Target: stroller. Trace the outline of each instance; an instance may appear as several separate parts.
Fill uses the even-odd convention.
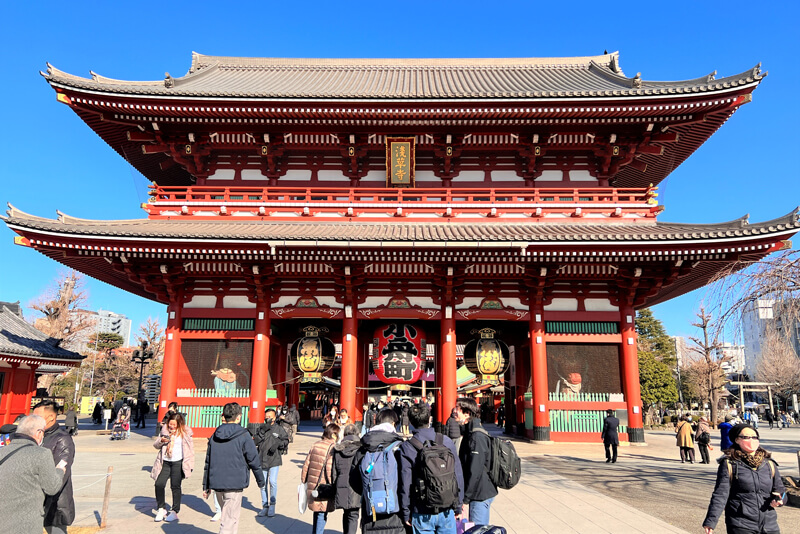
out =
[[[122,440],[127,439],[130,427],[130,419],[131,415],[130,408],[127,404],[121,408],[113,425],[110,438],[112,440]]]

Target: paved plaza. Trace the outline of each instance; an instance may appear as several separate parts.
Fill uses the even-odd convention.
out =
[[[519,485],[510,491],[501,491],[492,508],[492,523],[504,527],[512,534],[553,533],[669,533],[702,532],[700,526],[713,487],[715,467],[703,465],[682,465],[677,458],[674,435],[664,432],[647,432],[648,447],[621,447],[618,464],[605,464],[601,445],[531,444],[519,441],[515,446],[523,460],[523,476]],[[107,530],[108,534],[156,531],[169,533],[218,532],[218,523],[210,522],[214,502],[202,500],[201,481],[206,439],[195,439],[197,463],[194,475],[183,483],[184,494],[180,521],[173,523],[156,523],[152,520],[155,503],[153,484],[149,474],[156,452],[152,447],[152,426],[145,432],[134,430],[130,440],[113,442],[91,430],[92,426],[84,426],[75,440],[77,449],[74,484],[77,511],[75,526],[98,526],[104,488],[104,475],[108,466],[114,466]],[[322,431],[317,423],[304,423],[280,469],[277,514],[274,518],[257,518],[261,497],[254,483],[245,491],[240,526],[240,533],[294,534],[311,531],[311,512],[301,515],[297,511],[296,489],[305,455]],[[774,451],[784,473],[798,476],[796,451],[800,446],[800,428],[781,431],[762,430],[765,447]],[[800,533],[800,510],[786,507],[779,512],[782,534]],[[326,533],[342,533],[342,511],[329,514]],[[716,532],[725,532],[723,523]],[[167,503],[172,498],[167,487]]]

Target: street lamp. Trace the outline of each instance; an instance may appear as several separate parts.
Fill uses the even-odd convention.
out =
[[[151,350],[147,350],[148,345],[148,341],[142,341],[141,348],[133,351],[133,355],[131,361],[135,364],[140,365],[140,374],[138,388],[136,394],[138,398],[142,388],[143,372],[144,367],[154,356],[154,352]]]

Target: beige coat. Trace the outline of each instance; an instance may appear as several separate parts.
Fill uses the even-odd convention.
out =
[[[676,431],[677,435],[676,444],[679,447],[684,447],[693,448],[694,444],[693,437],[693,432],[692,428],[691,423],[684,421],[680,421],[676,427]]]
[[[182,448],[183,456],[182,467],[184,478],[189,478],[194,468],[195,457],[193,443],[193,434],[191,429],[187,425],[182,442]],[[159,450],[151,472],[151,479],[156,480],[162,469],[163,465],[163,455],[167,444],[161,441],[161,436],[169,436],[169,432],[166,425],[163,425],[160,435],[155,438],[153,446]]]
[[[314,444],[309,452],[302,468],[301,482],[307,482],[308,510],[315,512],[332,512],[334,509],[334,500],[317,500],[312,497],[311,491],[317,487],[317,482],[325,485],[327,473],[327,483],[333,483],[332,471],[333,465],[333,458],[332,449],[335,444],[334,440],[320,440]],[[322,472],[324,467],[325,473]]]

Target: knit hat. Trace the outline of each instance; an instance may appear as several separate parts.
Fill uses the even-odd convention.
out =
[[[730,414],[727,414],[725,417],[725,422],[729,422],[733,420],[734,418],[734,416]]]
[[[737,424],[730,429],[728,435],[729,440],[734,444],[737,437],[738,438],[741,432],[745,429],[749,429],[754,431],[757,438],[761,438],[760,437],[757,429],[755,429],[750,426],[746,424]]]

